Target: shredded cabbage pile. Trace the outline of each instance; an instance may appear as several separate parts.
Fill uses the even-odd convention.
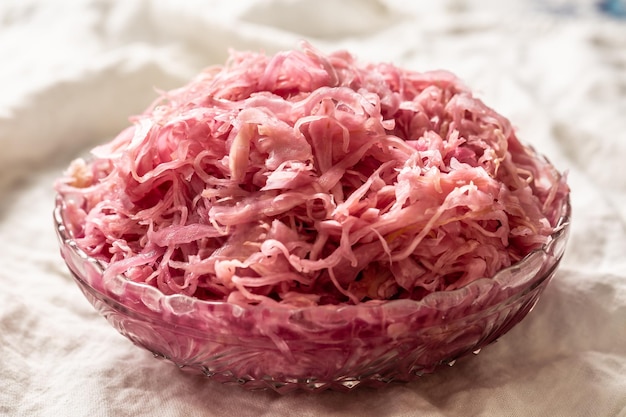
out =
[[[455,289],[509,266],[546,242],[557,220],[556,205],[568,192],[565,180],[550,164],[518,141],[509,121],[476,98],[453,74],[444,71],[416,72],[385,63],[361,63],[345,51],[325,55],[304,43],[300,49],[271,55],[234,51],[224,66],[209,67],[184,87],[166,92],[112,141],[94,149],[89,160],[76,159],[54,186],[66,203],[66,219],[79,247],[106,266],[104,279],[117,274],[158,287],[165,294],[181,293],[201,299],[246,304],[271,303],[292,306],[372,302],[406,298],[419,300],[429,293]]]

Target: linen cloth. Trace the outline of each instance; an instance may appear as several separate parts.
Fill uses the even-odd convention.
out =
[[[592,2],[515,2],[475,1],[412,2],[389,0],[150,1],[111,2],[103,0],[57,1],[30,0],[0,2],[0,416],[416,416],[626,416],[626,103],[626,21],[606,15]],[[128,124],[128,117],[141,111],[157,96],[156,89],[165,90],[182,85],[203,67],[224,62],[229,48],[270,52],[295,48],[303,38],[325,52],[346,48],[362,60],[385,61],[417,70],[445,68],[459,75],[486,103],[513,120],[521,139],[541,150],[560,170],[567,171],[572,194],[573,223],[566,255],[557,274],[532,313],[523,322],[480,353],[411,383],[340,393],[278,395],[272,392],[251,392],[192,376],[132,345],[101,318],[79,292],[58,253],[51,215],[54,199],[52,183],[72,159],[112,137]]]

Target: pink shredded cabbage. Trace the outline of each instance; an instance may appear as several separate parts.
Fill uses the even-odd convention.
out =
[[[117,274],[158,287],[165,294],[180,293],[206,300],[222,300],[239,304],[276,303],[292,306],[370,302],[393,299],[422,299],[426,294],[459,288],[479,278],[490,277],[547,242],[557,220],[556,203],[569,192],[564,178],[546,161],[518,141],[509,121],[476,98],[453,74],[444,71],[416,72],[383,63],[360,63],[345,51],[324,55],[305,43],[301,49],[270,55],[234,51],[225,65],[207,69],[182,88],[167,92],[112,141],[93,150],[90,160],[76,159],[55,187],[66,203],[70,229],[79,247],[106,265],[105,279]]]

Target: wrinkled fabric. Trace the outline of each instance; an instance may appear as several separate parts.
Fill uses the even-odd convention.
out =
[[[411,416],[626,416],[626,179],[622,161],[626,151],[626,22],[600,12],[590,0],[550,7],[543,2],[511,2],[502,7],[496,2],[460,1],[410,5],[399,0],[337,1],[274,0],[266,1],[152,1],[110,2],[94,0],[47,3],[41,0],[3,2],[0,7],[0,196],[0,415],[15,416],[288,416]],[[132,345],[95,312],[76,287],[60,257],[52,223],[53,182],[73,158],[110,139],[128,124],[128,117],[141,111],[164,90],[180,86],[204,67],[224,62],[229,48],[273,52],[296,47],[302,38],[324,51],[347,49],[363,60],[384,61],[421,71],[442,68],[458,74],[485,102],[513,121],[519,137],[545,154],[561,170],[567,171],[572,194],[573,222],[567,252],[560,269],[529,317],[483,351],[411,383],[339,393],[277,395],[271,392],[248,392],[180,372],[177,368]]]

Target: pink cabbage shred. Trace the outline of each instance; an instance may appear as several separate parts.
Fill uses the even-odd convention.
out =
[[[66,205],[66,219],[79,247],[105,265],[105,279],[121,273],[129,280],[154,285],[165,294],[184,294],[201,299],[246,304],[266,303],[293,306],[374,302],[393,299],[420,299],[432,292],[454,290],[482,277],[491,277],[547,242],[558,218],[557,204],[568,192],[564,176],[519,141],[509,121],[481,101],[451,73],[444,71],[415,72],[386,63],[361,63],[345,50],[325,55],[305,43],[300,49],[271,55],[233,51],[225,65],[208,68],[185,86],[165,93],[112,141],[94,149],[89,160],[76,159],[55,186]]]

